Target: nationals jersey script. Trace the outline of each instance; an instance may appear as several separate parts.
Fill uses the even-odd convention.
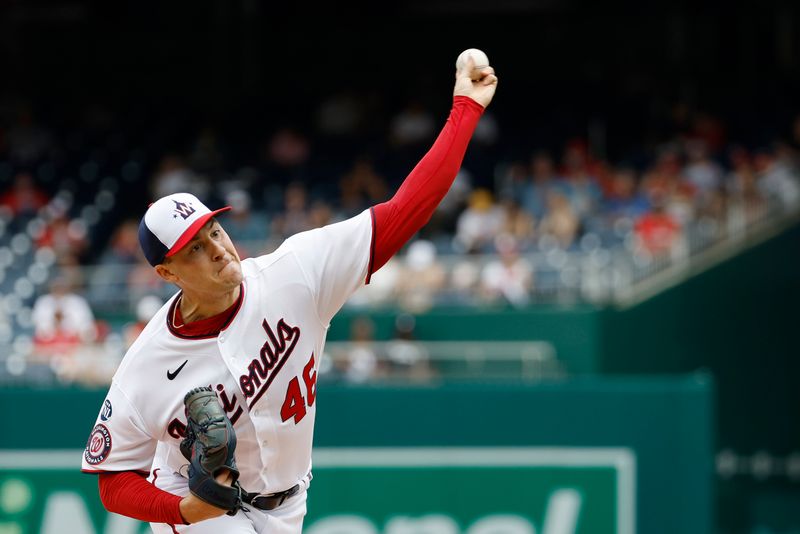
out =
[[[177,294],[161,308],[129,349],[116,372],[84,451],[82,469],[87,472],[120,471],[162,472],[163,489],[174,490],[187,484],[185,466],[188,462],[178,449],[185,432],[184,395],[197,386],[212,386],[235,429],[238,441],[235,455],[242,485],[247,491],[268,493],[286,490],[306,478],[311,468],[311,456],[316,407],[316,378],[330,320],[354,291],[364,284],[368,274],[374,225],[369,209],[348,220],[292,236],[271,254],[243,260],[242,294],[233,318],[218,336],[190,338],[168,325],[178,298]]]

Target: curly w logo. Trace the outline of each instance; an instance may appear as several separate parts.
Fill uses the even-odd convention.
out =
[[[174,200],[173,201],[175,204],[175,213],[180,216],[185,220],[194,213],[195,213],[195,209],[190,206],[192,205]]]

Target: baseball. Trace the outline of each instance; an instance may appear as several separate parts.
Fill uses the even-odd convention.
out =
[[[458,57],[456,61],[456,69],[460,70],[462,66],[466,63],[468,56],[472,56],[475,67],[470,76],[474,79],[480,79],[480,70],[490,65],[488,57],[482,50],[475,48],[471,48],[463,51]]]

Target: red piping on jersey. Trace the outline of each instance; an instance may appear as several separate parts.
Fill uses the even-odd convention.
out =
[[[100,474],[109,473],[109,471],[105,470],[97,470],[81,469],[81,472],[87,474]],[[146,476],[150,475],[148,471],[138,470],[132,470],[128,472],[131,472],[136,473],[146,477]]]
[[[465,96],[456,96],[449,116],[445,125],[431,148],[406,178],[390,201],[376,205],[373,209],[373,247],[370,263],[370,274],[378,270],[417,232],[429,221],[435,210],[447,193],[456,177],[470,140],[484,109],[480,104]]]
[[[370,283],[372,273],[374,272],[373,269],[375,253],[376,233],[376,223],[375,212],[373,207],[371,207],[370,210],[372,229],[372,233],[370,247],[370,256],[367,275],[366,274],[365,285]]]
[[[220,332],[226,329],[231,323],[237,314],[242,305],[245,291],[244,282],[240,286],[240,294],[235,303],[219,314],[203,319],[184,324],[180,329],[174,327],[172,323],[173,316],[180,321],[182,319],[178,305],[180,297],[176,298],[170,306],[166,319],[167,325],[169,330],[173,335],[182,339],[193,340],[209,339],[218,336]]]

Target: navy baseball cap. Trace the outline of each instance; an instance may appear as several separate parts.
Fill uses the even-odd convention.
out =
[[[195,235],[211,218],[220,213],[232,209],[228,206],[212,211],[193,195],[188,193],[175,193],[163,197],[150,205],[140,222],[138,234],[140,245],[147,260],[153,266],[161,264],[165,258],[173,255],[186,245]]]

